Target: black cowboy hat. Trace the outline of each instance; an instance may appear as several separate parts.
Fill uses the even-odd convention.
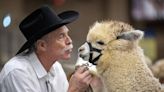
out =
[[[62,26],[72,22],[76,19],[78,18],[79,13],[75,11],[66,11],[61,13],[57,15],[56,14],[52,9],[47,6],[42,6],[42,7],[38,9],[33,12],[28,16],[20,23],[19,27],[21,31],[27,40],[25,43],[17,53],[18,54],[22,52],[28,48],[31,47],[32,44],[39,39],[48,33],[55,30],[56,29]]]

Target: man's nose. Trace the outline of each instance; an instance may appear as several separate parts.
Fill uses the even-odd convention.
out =
[[[69,35],[67,38],[67,44],[69,44],[67,45],[72,44],[72,40]]]

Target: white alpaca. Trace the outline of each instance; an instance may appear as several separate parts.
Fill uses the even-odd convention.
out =
[[[87,42],[79,48],[79,57],[84,59],[86,63],[88,61],[92,64],[88,64],[89,66],[92,73],[101,77],[108,91],[109,92],[161,92],[161,84],[160,84],[158,79],[155,78],[145,62],[143,51],[138,44],[139,40],[143,37],[143,32],[139,30],[135,30],[133,27],[128,24],[122,22],[114,21],[105,21],[101,22],[96,22],[90,29],[87,36]],[[95,65],[96,67],[93,66]]]

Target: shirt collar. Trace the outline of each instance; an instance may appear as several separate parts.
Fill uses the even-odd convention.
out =
[[[47,75],[47,72],[39,60],[36,54],[34,53],[36,52],[34,52],[30,54],[29,57],[30,62],[33,68],[36,73],[36,75],[39,77],[37,78],[41,78]]]

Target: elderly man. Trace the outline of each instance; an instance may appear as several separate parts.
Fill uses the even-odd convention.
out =
[[[72,46],[72,41],[68,34],[69,30],[66,25],[67,24],[72,22],[76,19],[78,18],[78,12],[74,11],[66,11],[60,14],[56,15],[52,9],[46,6],[42,6],[42,7],[38,9],[33,12],[28,16],[20,23],[19,27],[21,31],[27,40],[27,41],[21,48],[14,57],[7,62],[2,70],[0,74],[0,92],[83,92],[85,91],[92,80],[92,77],[88,70],[84,67],[80,67],[72,76],[69,82],[68,82],[65,74],[61,65],[58,61],[59,60],[68,60],[72,51],[73,45]]]

